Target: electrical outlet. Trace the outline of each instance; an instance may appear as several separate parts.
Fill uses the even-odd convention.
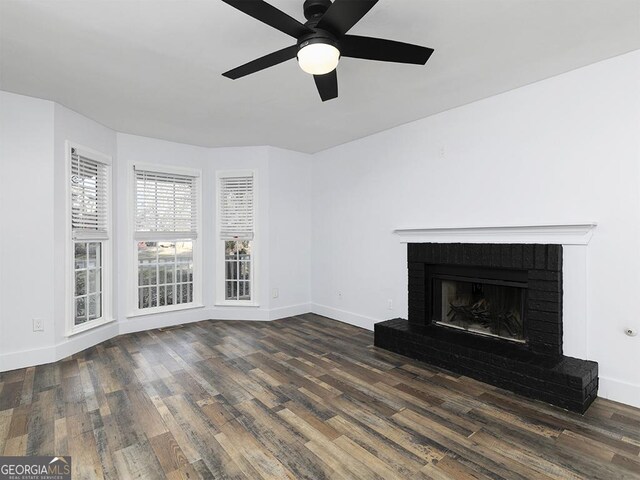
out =
[[[388,310],[393,310],[393,301],[392,299],[388,299]]]
[[[44,330],[44,321],[41,319],[34,318],[33,321],[33,331],[36,332],[43,332]]]
[[[273,290],[272,288],[272,298],[274,298],[274,299],[279,297],[279,290],[278,288],[274,288]]]

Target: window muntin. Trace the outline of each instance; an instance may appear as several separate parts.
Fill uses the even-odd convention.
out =
[[[138,242],[138,308],[142,309],[193,303],[193,287],[194,283],[193,272],[193,242],[188,241],[173,242],[169,241],[149,242]]]
[[[102,286],[103,282],[102,277],[102,242],[74,242],[74,325],[77,326],[102,317]]]
[[[225,301],[251,301],[251,242],[247,240],[242,241],[225,241]]]
[[[196,269],[198,225],[198,179],[196,175],[159,171],[152,168],[135,166],[135,247],[137,278],[135,304],[138,310],[164,309],[190,305],[196,303]]]

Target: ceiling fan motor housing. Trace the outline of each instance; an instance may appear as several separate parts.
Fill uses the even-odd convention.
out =
[[[308,20],[319,19],[327,10],[332,4],[331,0],[305,0],[303,7],[304,11],[305,18]]]

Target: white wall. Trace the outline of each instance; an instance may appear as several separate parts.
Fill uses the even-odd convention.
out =
[[[9,358],[15,358],[27,352],[35,362],[46,361],[54,341],[54,290],[52,282],[54,275],[54,223],[53,188],[54,103],[0,91],[0,223],[2,229],[0,243],[0,372]],[[42,319],[45,328],[44,332],[33,332],[33,318]]]
[[[279,149],[269,148],[269,243],[268,268],[270,304],[272,318],[280,318],[310,311],[311,239],[311,156]],[[277,298],[274,298],[274,289],[277,290]]]
[[[555,223],[593,221],[599,224],[587,251],[588,302],[582,328],[587,330],[587,357],[600,363],[601,395],[640,406],[640,337],[630,338],[622,330],[629,325],[640,329],[636,303],[640,284],[640,167],[640,88],[640,51],[637,51],[332,149],[316,155],[313,164],[312,236],[313,240],[312,283],[314,310],[370,329],[376,321],[407,315],[406,248],[391,231],[403,227],[469,226]],[[387,310],[388,298],[393,300],[394,311]]]

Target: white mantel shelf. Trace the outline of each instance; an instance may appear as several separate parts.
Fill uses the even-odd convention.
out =
[[[595,228],[597,224],[593,222],[581,223],[538,225],[484,226],[458,227],[409,228],[393,230],[400,238],[402,243],[528,243],[572,245],[587,245],[591,239]]]

